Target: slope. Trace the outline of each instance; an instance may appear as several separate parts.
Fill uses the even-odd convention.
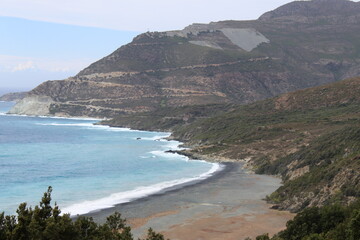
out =
[[[253,168],[257,173],[278,174],[283,178],[285,184],[269,197],[269,200],[276,204],[276,208],[297,211],[309,206],[320,206],[334,202],[348,203],[353,201],[360,196],[360,177],[358,173],[360,169],[360,113],[359,102],[360,78],[353,78],[332,84],[290,93],[271,99],[236,108],[216,116],[204,119],[199,119],[188,125],[176,127],[173,134],[174,138],[184,141],[193,148],[183,153],[199,158],[204,158],[217,160],[222,159],[233,161],[246,161],[248,167]]]
[[[47,115],[105,117],[151,111],[164,107],[179,107],[183,106],[226,103],[245,104],[275,96],[287,92],[332,82],[360,74],[360,21],[358,8],[360,3],[341,0],[332,0],[324,4],[319,0],[290,3],[262,16],[259,20],[249,21],[226,21],[207,24],[193,24],[180,31],[162,32],[150,32],[139,35],[130,43],[121,47],[108,56],[92,64],[74,77],[65,80],[45,82],[30,92],[29,97],[20,103],[12,112],[24,114],[34,114],[34,109],[30,105],[40,101],[41,105],[41,113]]]

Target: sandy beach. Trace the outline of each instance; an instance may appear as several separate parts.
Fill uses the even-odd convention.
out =
[[[270,209],[271,205],[262,200],[281,185],[280,179],[270,176],[252,174],[242,169],[242,163],[226,163],[224,169],[207,179],[197,183],[154,195],[93,213],[86,215],[93,217],[96,222],[104,222],[107,216],[118,210],[127,220],[136,238],[144,235],[149,227],[164,234],[166,238],[176,240],[243,239],[247,237],[254,237],[263,233],[274,234],[285,228],[286,222],[293,218],[293,214]]]

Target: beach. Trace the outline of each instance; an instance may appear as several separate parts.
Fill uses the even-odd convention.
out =
[[[155,231],[163,233],[165,237],[174,240],[229,239],[243,239],[247,237],[254,237],[263,233],[274,234],[285,228],[286,222],[295,216],[288,212],[274,210],[270,209],[271,205],[266,203],[263,199],[278,188],[281,184],[280,179],[270,176],[253,174],[243,169],[241,163],[225,163],[223,170],[202,181],[163,192],[110,208],[85,215],[93,217],[96,222],[104,222],[107,216],[116,211],[120,212],[132,228],[135,237],[142,237],[151,226]]]

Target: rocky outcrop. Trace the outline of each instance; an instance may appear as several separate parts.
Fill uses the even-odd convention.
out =
[[[24,98],[17,103],[9,112],[10,114],[31,115],[45,116],[50,115],[50,107],[51,105],[54,101],[48,96],[35,95],[31,95]]]

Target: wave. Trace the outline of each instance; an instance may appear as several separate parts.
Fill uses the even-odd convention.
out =
[[[112,194],[107,197],[91,201],[86,201],[79,203],[63,208],[63,213],[70,213],[71,216],[85,214],[99,210],[114,207],[115,205],[130,202],[134,200],[152,195],[157,193],[161,193],[172,190],[177,187],[187,185],[192,182],[197,182],[205,179],[213,175],[214,173],[223,169],[223,165],[216,163],[212,163],[212,168],[207,172],[195,177],[191,178],[184,178],[176,180],[168,181],[163,182],[149,186],[139,187],[133,190],[116,193]]]
[[[58,126],[77,127],[85,127],[89,129],[99,129],[109,131],[121,132],[130,131],[138,131],[136,130],[132,130],[129,128],[113,128],[108,126],[100,125],[95,125],[92,123],[36,123],[36,125],[49,126]]]
[[[129,128],[112,127],[105,125],[99,125],[93,124],[96,122],[82,123],[58,123],[54,122],[56,123],[36,123],[36,125],[49,126],[58,126],[79,127],[85,127],[89,129],[99,129],[112,132],[131,132],[146,133],[149,131],[137,130],[136,130]],[[164,139],[162,139],[168,137],[172,134],[168,133],[164,133],[164,135],[159,135],[152,137],[141,137],[140,140],[151,140],[168,141]],[[73,119],[72,119],[70,120],[75,120]],[[88,119],[87,119],[85,120],[90,120]]]
[[[6,113],[7,116],[24,117],[33,118],[37,118],[54,119],[60,119],[71,120],[88,121],[98,121],[105,120],[105,118],[90,118],[72,117],[65,117],[55,116],[37,115],[32,115],[20,114]]]
[[[165,147],[164,148],[168,149],[169,150],[182,150],[186,148],[180,147],[181,142],[173,140],[169,140],[167,144],[163,146]]]
[[[156,150],[157,151],[153,151],[149,152],[153,155],[153,157],[172,158],[180,159],[182,160],[189,161],[189,158],[185,156],[177,154],[167,152]]]
[[[32,117],[44,118],[55,119],[66,119],[73,120],[86,121],[90,120],[88,121],[97,121],[106,120],[103,118],[88,118],[72,117],[66,117],[50,116],[31,116],[25,115],[23,116]]]
[[[163,139],[168,137],[172,134],[169,133],[167,134],[162,135],[158,135],[151,137],[141,137],[140,141],[141,140],[145,140],[154,141],[168,141],[165,139]]]

